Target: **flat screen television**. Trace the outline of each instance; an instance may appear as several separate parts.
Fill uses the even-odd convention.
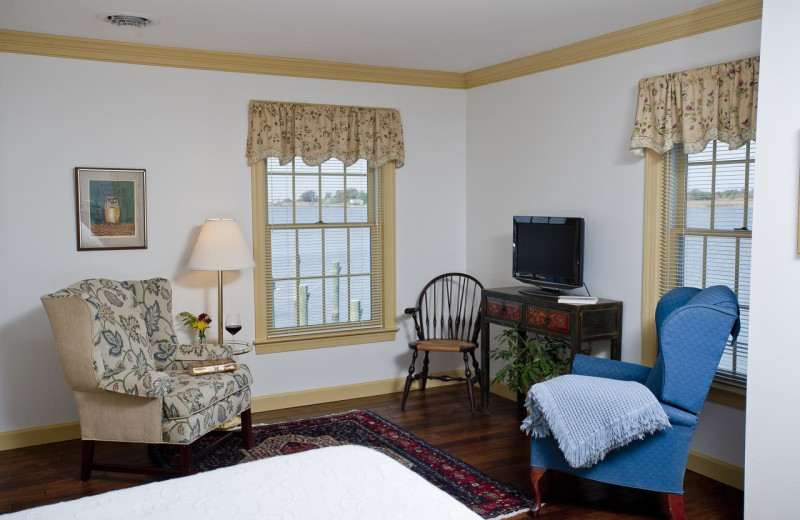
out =
[[[584,218],[540,216],[514,216],[513,221],[512,277],[521,282],[534,285],[545,291],[557,293],[564,289],[576,289],[583,285]]]

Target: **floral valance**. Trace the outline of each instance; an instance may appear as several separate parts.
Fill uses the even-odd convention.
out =
[[[629,150],[638,157],[644,157],[646,147],[661,154],[671,149],[677,143],[683,143],[686,153],[698,153],[704,149],[709,141],[717,139],[729,144],[731,149],[739,148],[750,140],[755,140],[759,62],[759,56],[736,61],[639,80],[638,104],[635,123]]]
[[[391,161],[395,161],[397,169],[404,164],[404,146],[402,124],[399,112],[394,109],[328,105],[319,105],[266,101],[249,101],[249,126],[246,156],[250,165],[269,157],[277,157],[282,165],[289,163],[297,155],[308,165],[317,166],[331,158],[339,159],[348,167],[360,159],[367,159],[375,167],[380,167]]]

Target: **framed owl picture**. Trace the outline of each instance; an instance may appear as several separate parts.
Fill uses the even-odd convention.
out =
[[[75,167],[77,245],[78,251],[133,249],[147,249],[146,224],[146,204],[145,169],[95,168]]]

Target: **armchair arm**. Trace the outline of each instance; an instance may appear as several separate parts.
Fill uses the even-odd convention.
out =
[[[166,395],[171,390],[172,380],[171,376],[165,372],[155,371],[143,371],[139,369],[126,369],[115,372],[106,373],[100,381],[100,388],[107,391],[145,397],[158,397]]]
[[[419,308],[415,307],[409,307],[404,310],[404,314],[409,315],[415,315],[419,310]]]
[[[636,364],[613,360],[588,356],[581,354],[577,354],[574,359],[572,365],[572,374],[599,377],[627,381],[635,381],[643,384],[646,381],[651,369],[648,367]]]
[[[209,343],[203,344],[178,344],[163,342],[159,342],[151,345],[151,349],[157,370],[183,370],[189,368],[187,364],[197,361],[213,360],[227,358],[233,356],[233,351],[230,345]]]

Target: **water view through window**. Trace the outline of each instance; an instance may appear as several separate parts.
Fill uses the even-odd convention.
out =
[[[673,233],[678,239],[676,251],[678,261],[672,272],[676,286],[689,286],[703,288],[714,285],[727,285],[737,294],[741,315],[741,330],[737,343],[728,345],[718,370],[718,379],[742,383],[747,375],[747,350],[749,345],[750,277],[756,144],[752,142],[736,150],[730,150],[728,144],[712,140],[703,152],[686,156],[684,186],[679,179],[676,189],[684,196],[676,197],[674,208],[679,212],[683,208],[683,219],[676,217]]]
[[[341,161],[332,159],[319,166],[308,166],[299,158],[281,167],[276,159],[271,158],[266,161],[267,183],[267,210],[270,281],[268,304],[271,330],[335,326],[362,325],[373,320],[376,313],[376,283],[379,273],[379,214],[377,206],[378,174],[369,169],[365,159],[345,168]]]

